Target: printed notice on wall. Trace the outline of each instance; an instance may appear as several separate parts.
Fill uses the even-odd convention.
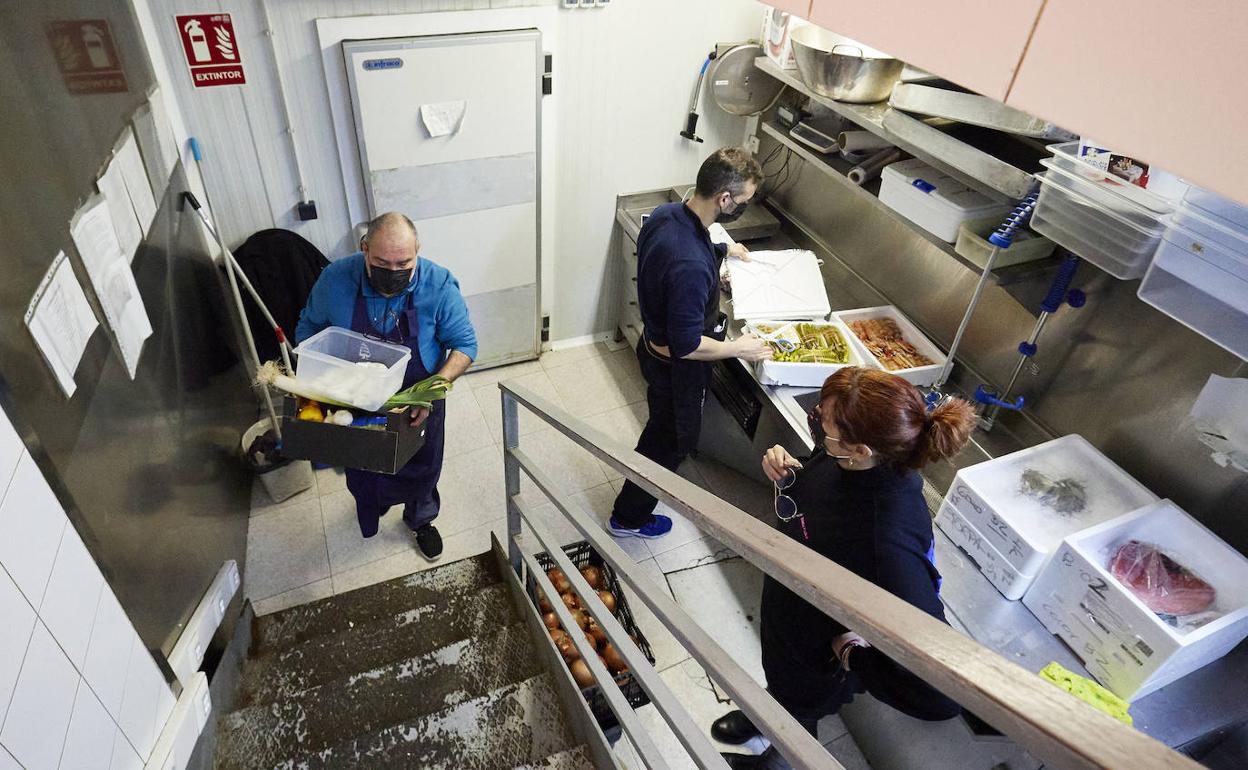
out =
[[[84,292],[74,274],[66,254],[63,250],[57,255],[33,296],[25,316],[25,322],[46,362],[53,372],[66,397],[72,397],[76,390],[74,375],[87,345],[98,324]]]
[[[101,196],[93,196],[75,215],[71,223],[71,235],[100,304],[131,379],[135,377],[144,341],[152,334],[152,328],[127,257],[123,253],[115,232],[106,201]]]
[[[129,89],[114,39],[107,19],[51,20],[45,24],[45,32],[68,92],[75,95],[111,93],[124,93]]]
[[[227,13],[175,15],[184,54],[194,86],[198,88],[228,85],[240,85],[246,82],[236,35],[233,27],[231,15]]]
[[[154,199],[158,201],[163,198],[170,178],[179,159],[177,145],[164,107],[163,94],[156,88],[149,96],[147,102],[136,111],[132,123]]]

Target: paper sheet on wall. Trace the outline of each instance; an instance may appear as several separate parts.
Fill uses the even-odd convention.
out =
[[[120,252],[127,261],[132,260],[143,237],[142,231],[118,163],[110,161],[104,172],[97,181],[97,188],[103,197],[103,205],[112,224]]]
[[[420,112],[422,120],[431,137],[438,137],[453,134],[460,130],[466,110],[466,100],[454,101],[420,105]]]
[[[67,397],[72,397],[76,389],[74,375],[87,344],[99,324],[64,251],[57,255],[34,295],[25,316],[25,321],[41,353]]]
[[[94,196],[78,211],[71,223],[71,235],[81,257],[127,370],[131,378],[135,376],[144,341],[152,334],[152,328],[129,263],[120,246],[106,202],[102,197]]]
[[[162,199],[178,159],[178,152],[171,125],[165,113],[163,96],[157,88],[149,95],[147,103],[139,107],[133,118],[133,127],[155,200]]]
[[[1198,397],[1190,413],[1200,441],[1213,450],[1212,459],[1222,467],[1232,467],[1248,473],[1248,378],[1227,378],[1212,374]]]
[[[118,165],[142,233],[147,233],[157,212],[157,207],[133,131],[128,126],[124,131],[122,139],[118,146],[112,163]]]

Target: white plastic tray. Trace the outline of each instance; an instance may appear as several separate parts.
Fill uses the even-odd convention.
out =
[[[853,321],[885,317],[893,319],[898,325],[904,337],[920,353],[935,362],[931,365],[895,370],[889,370],[871,354],[864,343],[849,329],[853,342],[857,344],[863,358],[875,368],[883,369],[901,377],[918,386],[929,386],[934,383],[946,360],[946,355],[893,305],[875,307],[835,312],[832,317],[847,326]]]
[[[1053,632],[1069,644],[1097,680],[1122,698],[1139,698],[1223,656],[1248,636],[1248,560],[1167,499],[1068,537],[1025,595],[1024,604]],[[1108,571],[1107,566],[1117,548],[1132,539],[1158,546],[1167,555],[1214,587],[1218,594],[1213,607],[1221,615],[1205,625],[1184,632],[1161,619]]]
[[[848,361],[843,364],[827,364],[767,361],[761,361],[756,365],[759,382],[765,385],[785,385],[799,387],[821,387],[828,376],[844,367],[868,365],[850,330],[840,321],[801,321],[801,323],[813,323],[836,328],[844,338],[849,350]],[[788,321],[778,320],[754,322],[764,324],[789,325]],[[783,337],[783,333],[764,334],[755,332],[766,339]]]
[[[1157,497],[1080,436],[1073,434],[960,470],[946,496],[967,519],[1020,574],[1035,575],[1065,536],[1154,502]],[[1086,493],[1086,506],[1079,512],[1059,513],[1036,498],[1022,492],[1022,476],[1026,470],[1038,471],[1053,480],[1072,479],[1082,484]]]

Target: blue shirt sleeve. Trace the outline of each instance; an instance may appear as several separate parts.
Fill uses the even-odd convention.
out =
[[[296,344],[300,343],[319,332],[332,325],[330,311],[332,303],[332,292],[331,281],[327,278],[330,270],[325,270],[315,283],[305,306],[300,315],[295,332],[295,340]]]
[[[715,278],[710,271],[690,263],[678,263],[672,267],[668,275],[667,316],[667,338],[671,355],[676,358],[683,358],[694,352],[701,344],[705,323],[705,312],[708,298],[715,287]]]
[[[443,298],[439,306],[435,320],[436,340],[443,351],[457,350],[475,361],[478,353],[478,342],[470,317],[457,280],[453,277],[449,277],[443,288]]]

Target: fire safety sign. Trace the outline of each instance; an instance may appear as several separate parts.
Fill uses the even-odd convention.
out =
[[[236,35],[230,14],[193,14],[175,16],[184,53],[194,86],[198,88],[228,85],[240,85],[246,82]]]
[[[45,31],[68,91],[73,95],[127,92],[128,86],[108,21],[104,19],[50,21],[46,24]]]

